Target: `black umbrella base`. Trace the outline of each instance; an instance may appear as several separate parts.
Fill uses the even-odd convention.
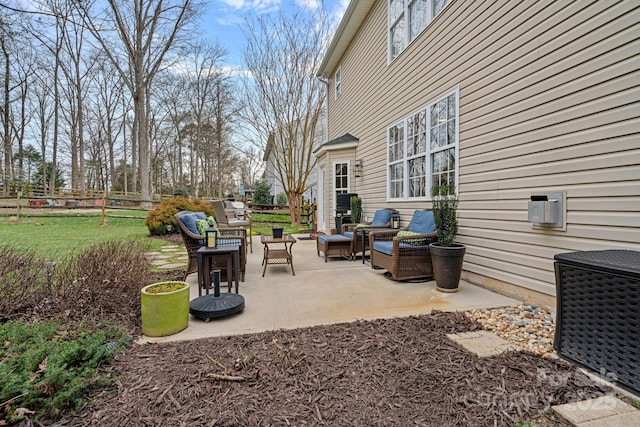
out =
[[[190,302],[190,314],[200,319],[207,321],[211,319],[225,317],[243,311],[245,305],[245,301],[242,295],[230,293],[225,293],[215,297],[215,294],[210,294],[201,296],[194,299]]]

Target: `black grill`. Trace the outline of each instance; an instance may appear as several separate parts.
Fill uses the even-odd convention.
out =
[[[336,204],[336,214],[343,214],[350,210],[350,201],[351,197],[357,197],[357,193],[345,193],[337,195]]]

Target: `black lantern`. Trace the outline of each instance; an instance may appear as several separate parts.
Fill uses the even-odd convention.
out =
[[[217,228],[213,227],[208,227],[205,232],[206,236],[206,246],[211,248],[215,248],[217,245],[217,236],[218,232]]]
[[[357,159],[354,165],[353,172],[355,177],[362,177],[363,173],[363,162],[361,159]]]
[[[390,220],[391,224],[391,228],[396,229],[400,228],[400,215],[396,213],[394,213],[393,215],[392,213]]]

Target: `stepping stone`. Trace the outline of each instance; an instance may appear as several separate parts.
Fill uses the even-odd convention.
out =
[[[460,345],[468,351],[476,354],[480,357],[488,357],[498,355],[506,351],[520,351],[520,348],[499,337],[490,331],[480,331],[451,334],[447,334],[448,338]]]
[[[606,395],[596,398],[578,402],[554,406],[551,407],[556,413],[575,425],[581,427],[632,427],[640,425],[640,411],[612,395]]]
[[[188,261],[189,257],[186,255],[182,256],[180,256],[175,259],[178,261]]]
[[[171,263],[169,264],[164,264],[157,267],[160,269],[174,269],[186,267],[184,263]]]
[[[163,260],[153,260],[149,263],[152,265],[157,266],[165,265],[167,263]]]

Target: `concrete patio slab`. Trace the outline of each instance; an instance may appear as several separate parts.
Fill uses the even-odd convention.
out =
[[[386,278],[383,270],[373,270],[367,262],[364,266],[360,260],[352,261],[331,257],[326,264],[324,258],[316,255],[316,240],[297,241],[292,248],[295,277],[288,265],[268,265],[265,277],[261,277],[263,267],[259,236],[254,236],[254,253],[248,253],[245,282],[241,282],[239,292],[245,299],[245,311],[225,318],[213,319],[208,322],[191,317],[187,329],[174,335],[154,338],[146,337],[139,342],[164,342],[253,333],[279,329],[290,329],[317,325],[427,314],[433,310],[450,311],[463,311],[475,308],[486,308],[516,305],[521,302],[461,281],[459,292],[455,293],[443,293],[436,291],[434,281],[415,283],[395,282]],[[191,274],[187,280],[191,285],[191,299],[198,297],[196,274]],[[226,282],[222,288],[226,292]]]

